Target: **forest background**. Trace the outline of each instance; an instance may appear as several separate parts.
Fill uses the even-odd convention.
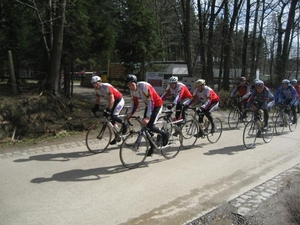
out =
[[[11,78],[11,74],[15,74],[17,88],[13,93],[17,96],[22,93],[21,88],[26,82],[22,77],[22,71],[32,75],[38,80],[37,85],[38,93],[48,93],[52,96],[59,97],[63,96],[72,97],[72,75],[74,71],[82,71],[107,70],[111,62],[120,62],[126,69],[124,73],[135,73],[141,81],[145,78],[145,72],[155,65],[151,62],[162,61],[177,61],[186,63],[189,76],[206,79],[208,84],[212,84],[214,80],[214,69],[219,69],[217,85],[218,92],[221,88],[228,92],[230,88],[230,69],[241,69],[241,75],[247,77],[250,82],[255,78],[257,70],[268,78],[268,86],[277,87],[283,78],[298,78],[299,68],[299,38],[300,2],[296,0],[180,0],[30,0],[0,0],[0,79],[7,77]],[[9,121],[14,124],[8,128],[9,132],[16,124],[12,120],[19,120],[19,114],[13,113],[14,109],[5,107],[3,103],[0,109],[0,121]],[[64,87],[61,88],[61,76],[64,76]],[[12,92],[8,87],[7,92]]]

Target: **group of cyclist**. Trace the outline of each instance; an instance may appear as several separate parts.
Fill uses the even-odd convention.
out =
[[[268,126],[269,115],[268,110],[276,104],[289,106],[293,114],[293,119],[292,123],[295,124],[297,123],[297,115],[296,108],[298,108],[298,114],[299,110],[300,86],[295,78],[290,81],[287,79],[283,79],[280,86],[273,95],[269,88],[265,86],[264,81],[257,79],[255,79],[253,84],[251,85],[248,83],[245,77],[240,77],[239,82],[230,94],[230,98],[238,99],[237,105],[241,112],[240,119],[241,120],[245,119],[247,115],[247,109],[252,107],[256,109],[254,115],[257,116],[259,110],[263,110],[264,114],[264,130],[267,130]]]
[[[169,96],[173,96],[172,107],[176,108],[175,120],[179,120],[180,119],[185,120],[185,111],[189,106],[199,104],[201,105],[199,111],[203,112],[199,118],[199,122],[203,122],[203,113],[208,119],[212,125],[210,133],[213,133],[215,129],[213,119],[210,112],[210,109],[217,104],[219,104],[220,98],[210,87],[206,86],[205,80],[200,79],[195,82],[196,87],[193,93],[182,83],[178,81],[178,77],[174,76],[170,77],[168,83],[169,83],[164,93],[160,96],[152,86],[150,83],[143,81],[137,81],[137,76],[130,74],[125,77],[125,81],[130,91],[132,102],[131,112],[127,115],[129,119],[137,110],[139,105],[139,100],[145,103],[145,107],[142,124],[151,130],[153,132],[161,135],[163,146],[168,145],[169,136],[170,134],[166,131],[161,130],[154,125],[159,117],[159,116],[162,111],[163,103]],[[108,103],[106,110],[104,110],[104,116],[110,116],[113,125],[117,122],[122,124],[122,133],[126,133],[126,126],[123,120],[117,117],[124,106],[124,101],[122,93],[108,83],[103,83],[101,78],[98,76],[93,76],[91,81],[95,90],[96,97],[94,106],[92,109],[93,113],[99,110],[99,103],[101,98],[106,100]],[[148,152],[148,156],[152,156],[154,147],[152,145]],[[114,144],[120,140],[116,138],[109,143]],[[177,136],[176,132],[172,135]]]
[[[142,125],[148,127],[151,131],[161,135],[163,146],[167,145],[171,134],[156,127],[155,124],[159,116],[162,111],[163,103],[169,96],[173,96],[172,107],[176,108],[175,120],[185,120],[185,110],[192,105],[199,105],[198,111],[199,112],[199,123],[203,123],[203,116],[205,115],[211,124],[211,133],[215,133],[215,126],[210,110],[219,104],[220,98],[216,92],[206,84],[205,79],[198,79],[195,83],[195,88],[191,94],[186,85],[178,81],[178,77],[174,76],[169,78],[168,85],[164,93],[160,96],[149,82],[142,81],[138,81],[136,76],[132,74],[128,74],[125,78],[126,85],[130,89],[130,93],[132,100],[131,112],[127,115],[129,119],[137,110],[139,106],[139,99],[146,104],[142,121]],[[293,123],[297,123],[296,109],[297,105],[299,114],[299,107],[300,87],[294,78],[291,82],[286,79],[282,80],[282,84],[277,90],[274,95],[272,93],[262,80],[255,79],[253,84],[250,86],[245,77],[240,77],[239,82],[234,88],[230,94],[229,98],[234,98],[238,99],[238,106],[241,112],[240,119],[245,119],[247,115],[247,108],[255,107],[255,117],[260,109],[264,111],[264,130],[268,128],[269,115],[268,110],[276,104],[289,104],[293,113]],[[95,104],[92,110],[95,113],[99,108],[99,103],[101,98],[106,100],[108,103],[106,110],[104,110],[104,116],[110,116],[112,124],[115,125],[115,122],[122,124],[121,130],[124,135],[127,130],[126,125],[122,119],[118,117],[119,113],[123,109],[125,102],[121,92],[108,83],[103,83],[101,77],[97,76],[93,76],[91,80],[96,93]],[[153,155],[153,146],[151,146],[148,152],[148,156]],[[109,144],[116,144],[120,139],[115,138]],[[201,132],[195,136],[202,137]],[[176,132],[172,135],[177,136],[179,132]]]

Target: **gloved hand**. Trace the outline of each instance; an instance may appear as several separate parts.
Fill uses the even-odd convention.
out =
[[[184,104],[183,107],[184,110],[188,108],[190,106],[186,104]]]
[[[168,104],[167,107],[168,110],[171,110],[173,108],[173,104],[171,105],[172,104]]]
[[[202,108],[200,107],[201,108],[197,108],[196,111],[197,113],[201,113],[202,112]]]
[[[103,112],[103,116],[106,117],[107,117],[111,116],[112,112],[109,108],[106,108]]]
[[[90,110],[95,114],[99,109],[99,104],[95,104],[93,108]]]

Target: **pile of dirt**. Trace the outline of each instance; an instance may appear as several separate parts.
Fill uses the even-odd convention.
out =
[[[85,131],[92,123],[96,121],[96,118],[91,115],[91,105],[78,98],[69,98],[62,96],[56,97],[46,92],[40,95],[38,93],[24,92],[16,96],[12,96],[8,90],[8,87],[2,84],[0,90],[0,137],[0,142],[5,143],[14,140],[34,139],[48,136],[52,136],[80,131]]]

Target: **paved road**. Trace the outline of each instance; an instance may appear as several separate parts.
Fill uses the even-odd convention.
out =
[[[259,140],[256,149],[246,150],[242,145],[242,130],[228,131],[226,123],[226,112],[216,112],[224,122],[224,132],[219,142],[211,145],[206,139],[201,139],[194,148],[181,151],[175,159],[167,160],[159,155],[147,158],[145,164],[138,169],[130,170],[124,168],[120,162],[117,146],[104,153],[93,155],[88,152],[84,144],[84,136],[76,142],[45,146],[37,148],[20,148],[20,150],[0,155],[0,174],[1,178],[0,195],[0,224],[10,225],[37,224],[61,225],[72,224],[99,224],[103,225],[122,224],[183,224],[240,195],[296,165],[300,163],[299,137],[300,133],[299,128],[293,133],[288,132],[283,135],[275,137],[268,145]]]

